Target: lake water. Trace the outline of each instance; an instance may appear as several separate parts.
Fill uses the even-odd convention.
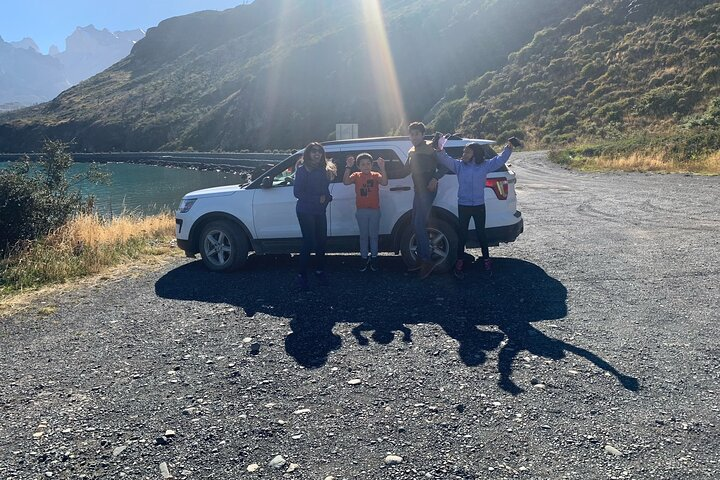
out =
[[[139,213],[151,214],[176,209],[183,195],[193,190],[225,185],[240,184],[240,176],[232,173],[213,171],[201,171],[190,169],[136,164],[108,163],[99,165],[100,170],[111,175],[109,185],[96,185],[85,183],[78,186],[83,195],[95,195],[97,210],[103,214],[118,214],[124,210]],[[87,163],[74,163],[70,170],[71,174],[87,171],[91,165]],[[8,162],[0,162],[0,168],[7,168]]]

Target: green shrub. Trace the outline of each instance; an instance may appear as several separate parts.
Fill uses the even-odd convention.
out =
[[[38,239],[64,224],[74,213],[92,208],[92,198],[83,201],[81,194],[72,188],[74,184],[84,179],[101,181],[104,177],[93,168],[86,174],[68,178],[67,172],[73,162],[72,156],[67,152],[68,146],[62,142],[48,140],[44,143],[43,152],[36,166],[30,163],[30,159],[25,157],[14,163],[8,169],[0,170],[0,254],[4,255],[20,241]]]

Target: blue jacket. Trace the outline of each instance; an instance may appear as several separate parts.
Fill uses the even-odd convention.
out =
[[[328,204],[332,199],[329,190],[329,181],[324,167],[310,171],[306,169],[304,165],[300,165],[297,169],[294,182],[294,196],[298,199],[296,207],[296,212],[301,213],[324,215]],[[323,195],[326,201],[322,204],[320,200]]]
[[[489,160],[484,161],[483,163],[477,164],[473,161],[466,163],[461,160],[452,159],[444,150],[437,153],[438,162],[440,163],[453,173],[456,173],[458,178],[458,204],[464,206],[475,206],[484,205],[485,201],[485,194],[484,192],[487,174],[494,171],[502,165],[507,162],[512,151],[506,147],[502,153]]]

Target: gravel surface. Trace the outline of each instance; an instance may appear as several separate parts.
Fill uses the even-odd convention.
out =
[[[331,287],[298,294],[291,287],[296,260],[280,257],[251,258],[247,270],[230,274],[210,274],[197,261],[178,259],[161,271],[113,280],[45,298],[46,303],[0,320],[0,479],[69,478],[214,478],[383,479],[568,478],[717,478],[720,474],[718,311],[720,307],[720,181],[717,177],[631,174],[579,174],[550,164],[543,153],[515,154],[518,196],[527,231],[513,244],[490,249],[496,258],[492,277],[472,266],[463,282],[442,274],[421,282],[405,272],[400,257],[383,256],[383,272],[360,274],[356,257],[336,254],[330,258]]]

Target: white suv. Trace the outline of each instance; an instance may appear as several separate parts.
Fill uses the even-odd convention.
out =
[[[200,253],[206,267],[215,271],[228,271],[241,267],[245,262],[250,251],[260,254],[286,254],[300,252],[301,233],[295,210],[296,199],[293,193],[294,170],[303,152],[298,151],[248,184],[211,188],[192,192],[184,196],[176,215],[176,234],[178,246],[190,256]],[[325,142],[326,156],[336,162],[340,173],[329,189],[333,198],[328,207],[328,252],[356,252],[359,248],[359,233],[355,215],[355,193],[353,185],[347,186],[341,182],[347,156],[365,152],[385,159],[389,183],[380,187],[381,213],[379,251],[400,253],[408,266],[416,264],[416,244],[411,222],[413,198],[412,180],[403,167],[411,144],[407,137],[385,137]],[[516,210],[515,173],[503,166],[495,172],[488,174],[485,192],[487,213],[486,232],[490,245],[514,241],[523,230],[522,214]],[[441,178],[428,229],[438,272],[449,272],[455,260],[458,234],[457,201],[458,182],[454,175],[448,174]],[[459,158],[465,145],[474,142],[482,144],[488,159],[496,154],[488,140],[468,139],[452,136],[444,147],[452,157]],[[467,246],[477,246],[472,223]]]

